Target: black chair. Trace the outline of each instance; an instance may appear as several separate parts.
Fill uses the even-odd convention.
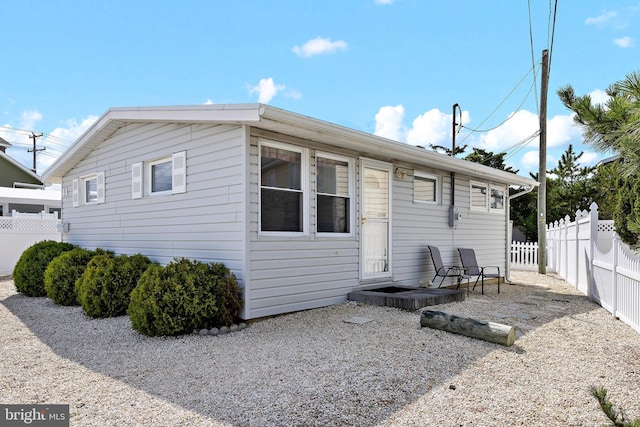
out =
[[[479,266],[473,249],[462,248],[458,248],[461,260],[464,270],[464,275],[469,276],[477,276],[473,289],[474,289],[481,278],[481,284],[482,294],[484,294],[484,278],[498,278],[498,295],[500,292],[500,280],[501,276],[499,267],[495,266]]]
[[[445,266],[442,260],[439,249],[437,247],[428,245],[428,248],[430,252],[432,261],[434,265],[435,274],[432,280],[432,283],[437,277],[441,277],[441,282],[437,287],[439,288],[447,277],[455,277],[457,280],[457,284],[456,289],[460,289],[461,282],[464,275],[462,267],[456,266]],[[469,283],[468,281],[467,291],[469,292]]]

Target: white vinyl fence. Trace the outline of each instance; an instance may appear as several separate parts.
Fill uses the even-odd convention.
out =
[[[613,221],[599,220],[597,204],[593,203],[588,211],[578,211],[573,222],[568,216],[547,226],[546,239],[546,249],[547,271],[554,272],[624,322],[640,333],[640,254],[633,251],[616,236]],[[510,267],[514,269],[537,270],[537,259],[538,247],[537,243],[512,242]]]
[[[613,221],[598,220],[598,205],[594,203],[590,207],[590,211],[578,211],[573,222],[567,217],[548,226],[546,235],[547,249],[547,267],[582,292],[640,333],[640,256],[619,240],[614,232]]]
[[[23,251],[35,243],[45,240],[61,241],[61,234],[57,229],[60,222],[56,214],[32,214],[18,213],[14,211],[13,216],[9,217],[0,216],[0,276],[8,275],[12,274],[13,269]]]

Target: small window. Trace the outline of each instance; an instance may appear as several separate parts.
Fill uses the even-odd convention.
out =
[[[133,163],[131,167],[132,174],[131,183],[131,195],[132,199],[138,199],[143,197],[174,194],[182,193],[186,192],[186,151],[182,151],[163,158],[150,161]]]
[[[502,188],[492,186],[490,189],[490,209],[494,211],[504,211],[505,207],[505,190]]]
[[[93,205],[103,203],[105,203],[105,172],[97,172],[97,173],[74,179],[72,182],[72,191],[73,199],[72,203],[75,208],[81,205]]]
[[[146,174],[148,186],[148,195],[165,194],[172,192],[172,160],[170,157],[146,163],[147,169]]]
[[[93,204],[97,203],[97,178],[95,175],[91,177],[83,179],[83,198],[84,204]]]
[[[414,202],[437,203],[439,202],[439,187],[438,178],[435,176],[416,172],[414,176]]]
[[[318,233],[340,233],[347,234],[351,233],[352,204],[351,200],[352,174],[352,165],[350,160],[327,155],[318,155],[316,159],[317,229]]]
[[[471,182],[470,191],[470,203],[472,209],[487,210],[488,205],[487,198],[487,185],[482,183]]]
[[[301,233],[305,231],[305,195],[304,186],[307,167],[303,150],[285,145],[260,143],[260,230],[264,232],[296,232]]]

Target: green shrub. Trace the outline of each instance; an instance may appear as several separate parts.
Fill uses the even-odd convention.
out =
[[[44,286],[47,296],[52,299],[55,303],[67,306],[78,305],[77,296],[75,289],[76,281],[81,277],[92,258],[96,255],[96,251],[77,247],[69,251],[62,253],[51,261],[45,271],[44,276]]]
[[[23,252],[15,266],[12,274],[15,286],[19,292],[27,296],[37,297],[46,296],[44,284],[44,273],[49,263],[56,257],[64,252],[72,250],[75,246],[69,243],[65,243],[52,241],[42,241],[31,246]]]
[[[165,268],[159,265],[151,265],[142,276],[131,294],[131,300],[128,310],[132,326],[136,330],[149,336],[174,335],[189,333],[195,329],[217,327],[231,324],[238,314],[241,306],[237,283],[232,273],[221,264],[215,263],[210,264],[184,259],[171,261]]]
[[[137,284],[138,280],[152,262],[145,256],[138,254],[133,256],[121,255],[115,257],[104,255],[95,256],[91,261],[82,277],[76,282],[76,290],[79,302],[87,314],[93,318],[100,318],[120,316],[125,314],[129,305],[131,292]]]

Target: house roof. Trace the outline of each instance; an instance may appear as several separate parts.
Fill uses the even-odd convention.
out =
[[[270,106],[257,104],[219,104],[184,106],[110,108],[43,173],[42,179],[46,182],[60,183],[65,175],[99,144],[109,138],[118,129],[131,123],[147,122],[240,124],[332,145],[339,141],[340,147],[360,152],[364,156],[371,156],[442,169],[452,172],[461,173],[478,179],[489,180],[510,185],[535,186],[539,184],[532,179],[421,148],[287,111]]]
[[[42,184],[41,178],[31,169],[28,168],[4,152],[0,151],[0,163],[5,162],[9,164],[17,172],[21,179],[25,179],[27,184]],[[2,171],[0,168],[0,175],[9,176],[8,171]]]

